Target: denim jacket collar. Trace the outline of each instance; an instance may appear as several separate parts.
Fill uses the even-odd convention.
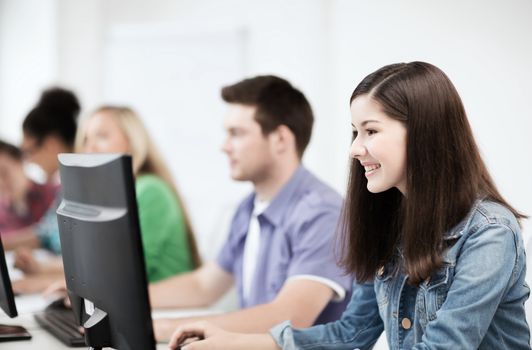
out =
[[[461,222],[457,224],[457,225],[446,232],[445,232],[443,236],[443,240],[446,241],[455,240],[459,238],[463,235],[464,229],[469,224],[472,219],[474,213],[481,201],[481,199],[477,199],[472,206],[469,212]]]

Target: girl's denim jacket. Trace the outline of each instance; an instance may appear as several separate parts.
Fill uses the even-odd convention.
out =
[[[396,273],[397,267],[390,262],[377,272],[373,283],[355,284],[351,300],[340,320],[327,324],[299,330],[291,328],[289,321],[276,326],[270,332],[279,346],[286,350],[297,349],[371,349],[384,329],[390,349],[531,349],[529,328],[525,318],[524,303],[530,294],[525,279],[526,269],[524,248],[519,226],[514,216],[508,209],[497,203],[484,200],[477,201],[465,220],[443,236],[450,247],[444,252],[444,266],[417,287],[410,286],[404,273]]]

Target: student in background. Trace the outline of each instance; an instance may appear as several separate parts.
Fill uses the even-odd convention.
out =
[[[224,121],[227,136],[222,148],[228,157],[232,178],[238,181],[250,181],[255,190],[241,202],[233,218],[228,238],[216,261],[207,264],[194,272],[166,280],[150,286],[151,307],[202,307],[214,303],[236,284],[241,310],[227,314],[203,317],[228,330],[251,332],[265,331],[275,324],[286,319],[301,327],[337,319],[345,308],[346,294],[349,294],[351,279],[343,274],[336,264],[334,253],[334,236],[342,204],[341,196],[317,178],[300,163],[310,139],[313,122],[312,110],[305,96],[284,79],[272,76],[259,76],[225,87],[222,91],[222,97],[229,105],[229,111]],[[183,319],[173,320],[155,320],[155,330],[157,339],[167,339],[178,324],[191,321]]]
[[[155,282],[174,275],[192,270],[200,266],[200,259],[191,225],[172,177],[139,117],[129,107],[104,106],[99,108],[85,120],[80,125],[76,139],[76,150],[85,153],[122,153],[131,155],[133,162],[133,173],[136,179],[136,193],[140,224],[148,281]],[[19,263],[24,265],[23,270],[33,276],[55,274],[62,274],[62,263],[59,258],[42,264],[27,256],[26,261]],[[50,287],[51,291],[65,290],[64,280],[55,278],[42,287]],[[18,280],[13,286],[17,290]]]
[[[96,110],[80,127],[76,143],[76,149],[86,153],[126,153],[132,156],[140,225],[148,278],[149,282],[155,282],[185,272],[198,268],[201,264],[191,224],[180,195],[175,185],[170,172],[140,119],[134,111],[127,107],[103,106]]]
[[[25,160],[39,166],[44,172],[48,183],[55,186],[59,186],[57,157],[58,153],[72,152],[77,126],[77,118],[80,111],[80,105],[73,92],[55,86],[43,92],[38,103],[29,113],[23,121],[23,140],[21,148]],[[60,254],[60,245],[56,214],[55,212],[60,200],[59,191],[53,204],[37,224],[22,229],[6,238],[3,242],[6,249],[42,247],[56,254]],[[25,255],[29,254],[27,250]]]
[[[39,184],[29,179],[26,175],[23,166],[22,153],[19,148],[4,141],[0,140],[0,232],[4,237],[20,229],[31,225],[39,221],[51,204],[55,197],[58,187],[51,184]]]
[[[384,329],[390,349],[530,349],[530,332],[525,318],[524,303],[529,297],[529,289],[525,281],[525,254],[519,223],[524,216],[511,207],[498,192],[479,153],[459,95],[447,76],[435,66],[421,62],[388,65],[367,76],[355,89],[350,100],[353,132],[353,141],[350,151],[353,159],[343,220],[344,266],[358,281],[349,305],[339,321],[306,329],[296,329],[288,322],[278,325],[267,335],[249,335],[229,333],[207,323],[180,327],[174,335],[169,347],[174,348],[186,337],[199,334],[207,339],[184,346],[185,350],[218,349],[367,349],[372,347]]]

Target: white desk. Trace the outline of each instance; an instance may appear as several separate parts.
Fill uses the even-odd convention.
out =
[[[20,325],[26,328],[33,338],[28,341],[20,341],[4,342],[0,343],[1,350],[27,350],[31,349],[48,350],[56,350],[77,349],[75,348],[67,347],[52,335],[43,329],[34,319],[34,313],[39,312],[49,301],[38,295],[24,296],[16,297],[16,303],[19,314],[19,316],[13,319],[8,318],[0,309],[0,324],[15,325]],[[193,309],[189,310],[159,310],[154,312],[152,316],[154,319],[167,317],[171,318],[176,317],[199,316],[216,313],[216,311],[209,309]],[[157,345],[157,350],[168,349],[167,344],[162,343]]]
[[[0,317],[0,324],[7,324],[20,325],[26,328],[32,336],[32,340],[6,342],[0,343],[1,350],[27,350],[31,349],[48,350],[60,350],[85,349],[83,348],[74,348],[68,347],[62,343],[56,338],[39,326],[34,319],[33,314],[26,314],[20,315],[17,318],[11,319],[4,315]],[[168,349],[167,344],[157,344],[157,350]]]
[[[34,314],[42,311],[51,301],[40,295],[23,295],[16,297],[16,305],[19,316],[13,319],[9,318],[0,308],[0,324],[13,325],[20,325],[27,329],[32,336],[31,340],[27,340],[4,342],[0,342],[0,348],[3,350],[27,350],[31,349],[48,350],[83,349],[67,347],[56,338],[40,326],[34,319]],[[183,317],[200,316],[217,313],[222,311],[216,311],[217,307],[213,309],[168,310],[160,310],[153,312],[152,319],[163,318],[176,318]],[[14,280],[22,278],[22,273],[13,268],[14,256],[12,252],[6,252],[6,259],[11,279]],[[47,259],[49,254],[45,252],[38,252],[36,258],[40,260]],[[168,349],[167,344],[157,344],[157,349]]]
[[[1,350],[27,350],[31,349],[50,350],[85,349],[83,348],[71,348],[66,346],[49,333],[41,328],[34,319],[32,313],[28,313],[21,315],[14,319],[9,319],[3,312],[0,318],[0,324],[5,324],[22,325],[32,334],[32,340],[28,341],[17,341],[0,343]],[[152,318],[169,317],[199,316],[202,314],[212,314],[213,311],[205,310],[189,310],[185,311],[155,311]],[[383,350],[388,349],[384,334],[382,335],[373,350]],[[168,349],[167,344],[157,344],[157,350]]]

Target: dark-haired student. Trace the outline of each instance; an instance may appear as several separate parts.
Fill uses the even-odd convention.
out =
[[[184,346],[185,350],[218,349],[370,349],[384,329],[391,350],[408,349],[530,349],[530,334],[523,306],[529,295],[529,288],[525,282],[525,255],[519,222],[524,217],[507,203],[497,190],[480,156],[459,95],[446,75],[435,66],[420,61],[386,66],[367,76],[355,89],[350,100],[353,132],[351,151],[353,159],[344,215],[344,267],[355,276],[359,283],[354,289],[351,302],[339,321],[306,329],[296,329],[289,321],[274,327],[269,334],[246,335],[226,332],[206,323],[179,327],[174,335],[169,347],[174,348],[189,335],[202,335],[207,339]]]
[[[0,234],[6,239],[10,234],[15,233],[22,228],[29,226],[39,221],[52,203],[57,193],[57,186],[50,184],[39,184],[33,181],[26,176],[23,166],[22,152],[18,147],[0,140]]]
[[[229,105],[229,111],[224,121],[227,136],[222,148],[228,156],[232,178],[238,181],[250,181],[255,191],[242,201],[233,218],[228,238],[217,259],[192,272],[150,285],[150,298],[152,307],[196,307],[211,305],[227,292],[231,286],[236,285],[241,310],[216,316],[202,317],[228,330],[247,332],[264,332],[277,323],[288,318],[300,328],[337,319],[345,308],[352,280],[337,267],[334,254],[334,233],[338,223],[342,202],[341,196],[318,179],[301,164],[301,159],[311,136],[313,117],[310,105],[304,95],[285,80],[274,76],[259,76],[241,81],[222,90],[222,97]],[[191,320],[156,320],[155,329],[158,339],[168,339],[177,325]]]
[[[23,122],[23,140],[21,148],[25,160],[36,164],[43,170],[50,184],[59,185],[57,154],[72,152],[77,128],[77,120],[80,110],[80,105],[76,96],[71,91],[56,87],[44,91],[35,107],[29,112]],[[3,242],[6,249],[18,249],[18,267],[31,274],[31,266],[24,266],[25,256],[30,256],[30,249],[41,247],[46,249],[55,254],[60,254],[60,244],[56,213],[55,212],[60,200],[59,191],[53,203],[38,223],[23,229],[15,234],[9,235]],[[16,281],[12,287],[19,293],[27,293],[36,292],[48,286],[49,280],[43,276],[36,278]]]

